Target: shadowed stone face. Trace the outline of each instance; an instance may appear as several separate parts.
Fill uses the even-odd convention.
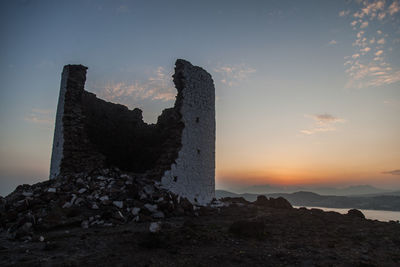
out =
[[[115,167],[127,172],[143,174],[144,179],[151,179],[161,181],[162,186],[182,196],[187,197],[190,201],[204,204],[212,200],[214,196],[215,150],[215,90],[211,76],[201,68],[193,66],[188,62],[183,60],[177,60],[174,77],[174,82],[178,92],[174,107],[163,111],[156,124],[148,124],[143,121],[141,109],[130,110],[123,105],[107,102],[84,90],[87,68],[81,65],[66,65],[63,71],[57,112],[50,174],[50,178],[81,173],[89,173],[97,169]]]

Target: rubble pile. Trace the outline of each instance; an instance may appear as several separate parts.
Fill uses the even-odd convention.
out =
[[[189,215],[193,216],[197,214],[196,209],[189,201],[161,188],[158,182],[144,178],[142,175],[123,173],[118,169],[106,169],[90,174],[80,174],[69,176],[61,177],[32,185],[20,185],[8,196],[0,199],[0,230],[8,232],[11,237],[22,240],[41,239],[35,233],[74,226],[85,228],[96,226],[112,226],[129,222],[155,222],[173,216]]]

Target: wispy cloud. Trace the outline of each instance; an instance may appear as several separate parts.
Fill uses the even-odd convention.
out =
[[[346,16],[350,14],[350,10],[343,10],[339,12],[339,16],[342,17]]]
[[[369,24],[369,22],[367,21],[365,21],[361,23],[360,27],[361,29],[366,28]]]
[[[54,122],[53,121],[51,115],[53,112],[53,110],[47,109],[43,109],[33,108],[30,113],[25,116],[24,120],[30,123],[36,124],[47,125],[48,125]]]
[[[395,108],[400,108],[400,100],[398,99],[386,99],[388,100],[384,100],[383,103],[384,105]]]
[[[393,49],[384,45],[388,44],[387,37],[390,35],[383,33],[385,23],[390,22],[389,18],[393,20],[395,15],[400,11],[399,1],[397,0],[388,3],[383,0],[376,0],[374,1],[359,1],[360,6],[357,11],[351,11],[351,25],[355,31],[355,40],[353,43],[354,51],[352,55],[345,57],[345,71],[348,77],[348,80],[345,86],[347,88],[361,88],[373,86],[379,86],[391,84],[399,82],[400,66],[392,66],[387,59],[390,55]],[[339,16],[344,17],[345,13],[339,13]],[[380,30],[371,30],[376,27]],[[398,31],[392,34],[398,34]]]
[[[299,130],[302,134],[311,135],[318,133],[325,132],[329,132],[336,131],[337,129],[334,124],[340,123],[344,123],[345,121],[344,119],[337,117],[327,113],[322,113],[324,114],[305,115],[305,117],[310,118],[314,120],[314,124],[308,129]]]
[[[237,64],[235,65],[226,65],[220,66],[214,69],[214,70],[220,77],[220,81],[225,84],[229,86],[233,86],[238,84],[243,81],[248,79],[249,75],[257,71],[254,68],[250,67],[245,64]]]
[[[333,45],[337,44],[337,41],[335,40],[331,40],[329,43],[329,45]]]
[[[128,104],[135,100],[150,100],[167,101],[174,100],[177,92],[172,82],[171,73],[167,73],[163,67],[158,67],[153,74],[148,79],[143,82],[139,82],[137,81],[132,83],[120,82],[109,82],[103,86],[96,86],[95,91],[97,91],[100,97],[112,102],[117,102],[125,104]]]
[[[398,169],[396,170],[387,171],[381,172],[384,174],[399,175],[400,175],[400,169]]]
[[[390,15],[394,15],[394,14],[399,12],[400,10],[400,8],[399,1],[395,1],[389,6],[388,11],[388,12]]]

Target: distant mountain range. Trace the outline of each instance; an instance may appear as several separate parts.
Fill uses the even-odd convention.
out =
[[[353,196],[322,195],[311,192],[299,191],[300,192],[288,193],[283,193],[261,194],[266,196],[275,198],[279,197],[283,197],[289,201],[293,206],[312,206],[317,207],[340,208],[350,208],[379,210],[400,211],[400,191],[378,194],[368,194]],[[258,194],[249,194],[251,193],[238,194],[222,190],[216,190],[216,196],[218,199],[224,197],[242,197],[249,201],[253,201],[257,199]]]
[[[378,194],[391,193],[391,191],[389,190],[377,188],[369,185],[360,185],[350,186],[342,188],[326,187],[310,187],[288,186],[260,185],[254,185],[240,190],[240,193],[260,194],[283,193],[292,193],[302,191],[307,191],[316,193],[322,195],[350,196],[358,195],[373,194]]]

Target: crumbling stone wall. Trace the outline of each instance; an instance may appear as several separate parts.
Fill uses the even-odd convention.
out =
[[[206,203],[214,198],[215,190],[215,134],[216,130],[215,115],[215,91],[213,81],[210,74],[201,68],[193,66],[189,63],[184,61],[177,61],[174,78],[176,86],[182,93],[183,102],[181,107],[182,121],[185,126],[182,133],[182,145],[178,157],[172,165],[170,169],[165,172],[162,178],[162,184],[171,191],[186,197],[192,201],[199,203]]]
[[[87,67],[80,65],[66,65],[63,71],[56,120],[51,164],[50,177],[73,175],[79,173],[89,173],[102,168],[116,167],[127,172],[143,174],[144,179],[160,180],[163,187],[194,202],[201,204],[208,203],[214,197],[215,149],[215,91],[211,75],[201,68],[192,66],[189,62],[182,60],[177,60],[175,69],[174,82],[178,92],[174,107],[163,111],[156,124],[148,124],[143,121],[141,109],[130,110],[125,106],[107,102],[98,98],[94,94],[84,90]]]

